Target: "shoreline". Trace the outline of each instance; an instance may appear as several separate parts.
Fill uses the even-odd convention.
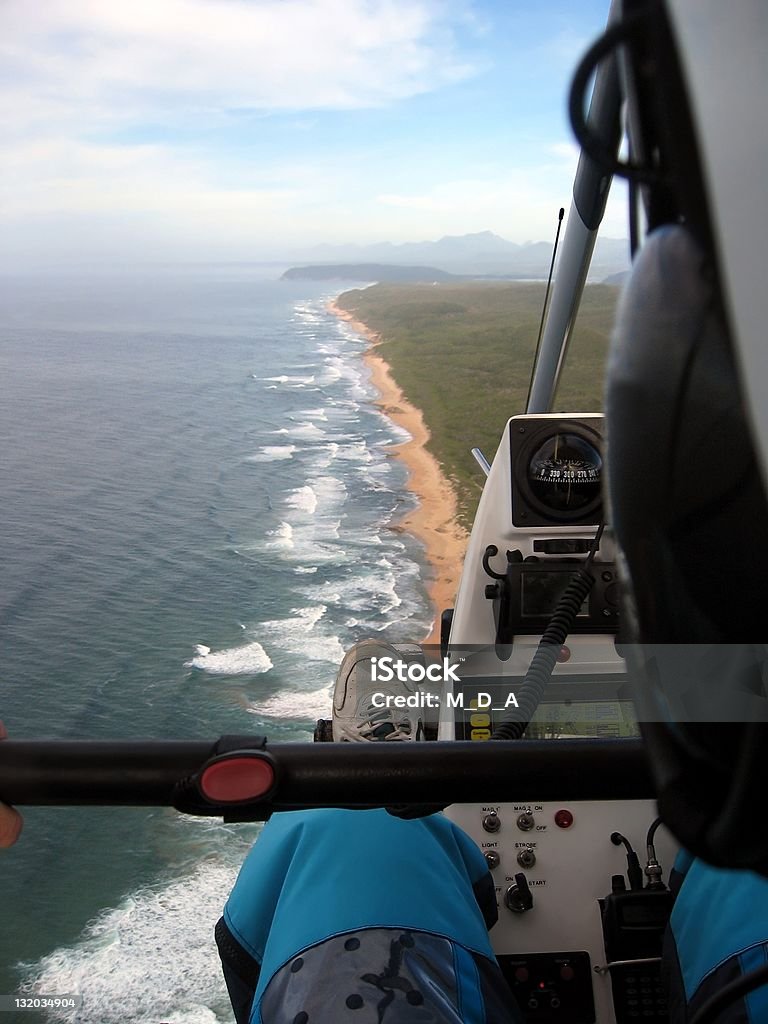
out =
[[[392,450],[408,469],[406,487],[418,499],[417,507],[400,518],[392,528],[408,532],[424,544],[428,569],[426,589],[433,608],[433,625],[422,643],[440,644],[440,614],[444,609],[453,607],[469,536],[456,520],[457,504],[455,492],[437,460],[425,447],[431,436],[420,409],[408,401],[392,375],[390,366],[377,351],[382,339],[364,323],[332,301],[327,304],[328,311],[346,322],[370,343],[362,358],[371,372],[371,381],[380,396],[373,402],[391,421],[408,432],[412,439],[392,446]]]

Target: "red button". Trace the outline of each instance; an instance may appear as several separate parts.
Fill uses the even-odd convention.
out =
[[[575,971],[573,967],[569,965],[563,965],[560,970],[560,978],[564,981],[571,981],[575,976]]]
[[[526,967],[520,966],[515,971],[515,979],[519,982],[523,983],[528,981],[529,976],[529,972]]]
[[[566,829],[570,827],[573,823],[574,818],[572,812],[565,809],[561,809],[555,813],[554,818],[555,823],[559,828]]]
[[[205,798],[214,803],[232,803],[257,799],[264,796],[273,788],[275,780],[273,767],[269,762],[261,758],[249,757],[232,757],[212,764],[205,768],[200,779],[200,790]]]

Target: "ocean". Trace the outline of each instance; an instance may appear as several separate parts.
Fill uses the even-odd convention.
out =
[[[213,739],[226,732],[263,732],[276,740],[310,741],[315,718],[328,716],[335,669],[352,642],[369,635],[420,640],[430,625],[421,545],[392,526],[414,503],[392,446],[408,437],[379,411],[362,357],[366,342],[324,308],[343,286],[279,279],[279,271],[242,265],[116,269],[0,278],[0,431],[3,451],[0,514],[0,713],[14,738]],[[82,1024],[211,1024],[232,1020],[212,931],[237,870],[260,827],[181,816],[170,809],[26,808],[23,838],[14,849],[0,852],[0,993],[81,994],[84,1002],[74,1015],[4,1012],[2,1023],[75,1020]]]

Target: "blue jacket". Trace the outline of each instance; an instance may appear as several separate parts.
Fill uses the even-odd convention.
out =
[[[715,868],[681,851],[669,884],[676,896],[665,941],[664,965],[670,998],[670,1019],[674,1022],[687,1021],[712,996],[730,982],[768,962],[768,879],[749,871]],[[768,1021],[768,986],[763,986],[727,1006],[717,1018],[718,1024],[763,1024]]]
[[[353,1024],[419,1022],[441,1024],[510,1024],[520,1020],[493,956],[487,929],[497,919],[494,889],[482,852],[459,828],[439,814],[409,822],[380,811],[321,810],[281,813],[272,817],[246,859],[217,928],[217,938],[237,1019],[268,1024],[340,1024],[348,1018]]]

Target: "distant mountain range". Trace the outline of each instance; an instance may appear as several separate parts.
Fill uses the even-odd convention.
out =
[[[397,243],[384,242],[371,245],[321,245],[305,252],[303,262],[313,266],[352,265],[406,266],[411,268],[428,266],[453,275],[477,277],[546,278],[552,255],[552,244],[548,242],[513,243],[490,231],[459,236],[446,236],[436,241]],[[598,238],[588,280],[599,281],[610,275],[621,273],[629,269],[629,242],[625,239]],[[383,280],[380,276],[365,280]]]

